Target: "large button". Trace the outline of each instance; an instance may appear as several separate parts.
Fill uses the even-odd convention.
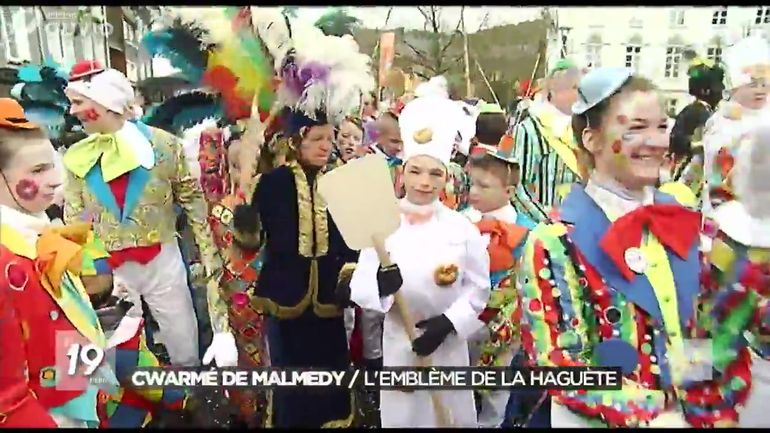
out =
[[[610,324],[614,324],[618,323],[621,319],[621,313],[619,309],[615,307],[609,307],[605,310],[604,314],[605,318]]]
[[[642,274],[647,270],[648,264],[642,252],[639,248],[632,247],[626,250],[624,254],[624,259],[628,267],[634,272],[638,274]]]
[[[56,311],[52,311],[49,313],[49,317],[52,319],[50,320],[57,320],[59,316],[59,313]]]

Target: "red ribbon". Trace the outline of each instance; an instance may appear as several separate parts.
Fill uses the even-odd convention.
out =
[[[632,280],[635,274],[625,261],[625,252],[630,248],[637,247],[641,245],[643,231],[645,227],[665,246],[682,258],[686,258],[691,245],[698,239],[701,222],[701,214],[678,205],[672,204],[657,204],[645,206],[627,214],[615,221],[600,242],[600,246],[610,257],[627,280]]]

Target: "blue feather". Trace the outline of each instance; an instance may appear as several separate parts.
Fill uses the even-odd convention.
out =
[[[19,81],[28,82],[41,82],[42,78],[40,74],[40,66],[36,65],[29,64],[22,67],[18,69],[17,73]]]

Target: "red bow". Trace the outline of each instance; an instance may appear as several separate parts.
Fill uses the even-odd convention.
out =
[[[614,222],[600,242],[601,248],[609,255],[623,275],[629,281],[633,279],[634,273],[629,267],[625,260],[624,253],[630,248],[637,247],[641,244],[643,228],[648,227],[651,233],[666,247],[670,249],[681,258],[687,258],[689,247],[698,239],[701,222],[701,214],[678,205],[670,204],[658,204],[645,206],[623,216]]]

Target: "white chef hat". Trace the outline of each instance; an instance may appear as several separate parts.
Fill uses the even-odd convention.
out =
[[[415,90],[415,96],[419,98],[425,96],[441,96],[439,97],[449,98],[448,83],[444,76],[435,76],[428,81],[417,86]]]
[[[757,78],[757,74],[764,75],[770,65],[770,45],[767,40],[759,35],[753,35],[744,38],[727,48],[725,55],[725,60],[727,68],[727,89],[733,89],[748,84],[752,81],[752,77]]]
[[[457,124],[453,125],[463,113],[461,108],[456,102],[444,97],[430,96],[423,96],[409,102],[403,109],[399,118],[399,125],[403,142],[404,162],[412,157],[422,155],[431,156],[446,165],[450,162],[458,131]]]
[[[109,110],[119,114],[123,114],[133,102],[135,97],[133,88],[130,82],[124,74],[117,70],[113,69],[108,69],[94,75],[88,80],[77,80],[68,84],[67,91],[75,92],[103,106]]]

